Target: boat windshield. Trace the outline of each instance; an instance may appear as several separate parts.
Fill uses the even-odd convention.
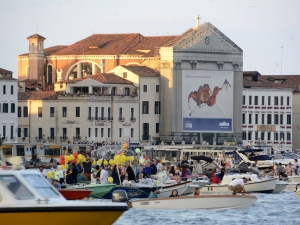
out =
[[[59,195],[60,194],[56,193],[49,183],[43,178],[40,175],[36,174],[23,174],[24,177],[31,186],[33,186],[36,191],[43,197],[47,198],[58,197]]]
[[[34,196],[16,177],[12,175],[0,175],[0,184],[2,184],[18,199],[24,199],[33,198]]]

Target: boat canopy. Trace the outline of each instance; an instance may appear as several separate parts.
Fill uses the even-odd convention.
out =
[[[213,162],[213,159],[210,157],[205,156],[201,155],[197,156],[191,156],[191,159],[194,160],[203,160],[210,163]]]

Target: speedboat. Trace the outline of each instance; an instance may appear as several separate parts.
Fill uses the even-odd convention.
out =
[[[32,225],[51,225],[59,223],[59,224],[72,225],[78,223],[78,218],[84,218],[84,223],[89,224],[95,224],[100,222],[103,224],[112,224],[121,216],[123,212],[129,209],[128,205],[124,203],[100,202],[78,201],[67,201],[46,179],[41,176],[39,172],[30,170],[0,170],[0,215],[1,221],[11,224],[29,223]]]
[[[162,188],[160,189],[159,190],[160,193],[158,195],[159,198],[165,198],[169,197],[174,189],[176,189],[178,191],[178,195],[182,195],[188,188],[191,183],[191,181],[187,181],[185,182],[177,183],[177,182],[173,184],[163,184]]]
[[[252,192],[269,193],[273,193],[274,190],[276,186],[277,178],[273,178],[259,179],[257,175],[255,174],[225,174],[220,184],[214,184],[206,185],[201,189],[201,193],[226,193],[233,192],[228,189],[229,182],[230,183],[233,179],[246,177],[249,181],[245,184],[245,188],[246,192],[250,193]]]
[[[274,189],[273,193],[279,193],[284,190],[285,190],[285,189],[289,184],[288,182],[284,181],[278,180],[276,183],[275,189]]]
[[[70,190],[79,189],[89,189],[93,191],[88,195],[88,197],[97,198],[101,198],[111,191],[116,185],[114,184],[100,184],[90,183],[92,184],[86,183],[78,183],[80,184],[76,184],[68,186],[67,185],[67,189],[72,189]]]
[[[211,195],[189,196],[185,196],[162,198],[142,199],[129,202],[129,206],[133,208],[148,209],[164,209],[162,208],[169,209],[228,209],[247,208],[256,203],[257,197],[251,195],[241,194],[232,195],[230,194],[224,194],[222,195]],[[127,197],[125,192],[113,192],[113,202],[128,201],[128,197]]]
[[[109,192],[102,196],[103,199],[112,199],[112,193],[117,190],[124,190],[130,198],[146,198],[150,195],[148,193],[136,187],[132,186],[115,185]]]
[[[68,200],[81,200],[83,199],[92,193],[94,191],[87,189],[59,189],[58,191]]]

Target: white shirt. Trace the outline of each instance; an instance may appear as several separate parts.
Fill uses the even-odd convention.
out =
[[[239,178],[237,178],[235,179],[229,183],[229,186],[238,186],[239,185],[244,186],[244,182],[243,179]]]
[[[123,187],[124,186],[129,186],[133,183],[131,181],[125,180],[122,182]]]
[[[195,163],[194,165],[194,169],[197,174],[202,173],[202,165],[199,163]]]
[[[156,166],[158,171],[160,171],[161,167],[163,167],[161,163],[158,163]]]
[[[102,169],[100,175],[100,183],[103,184],[107,184],[108,182],[108,172],[104,169]]]
[[[168,177],[166,173],[166,171],[160,171],[158,174],[153,176],[155,178],[161,182],[163,182],[168,179]]]

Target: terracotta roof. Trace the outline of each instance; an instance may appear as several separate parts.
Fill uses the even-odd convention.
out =
[[[259,77],[262,78],[260,79],[270,82],[274,83],[276,85],[286,86],[293,89],[293,92],[300,92],[300,75],[264,75]]]
[[[160,77],[160,72],[151,68],[150,68],[146,66],[135,66],[132,65],[128,66],[121,66],[124,68],[136,74],[137,75],[144,77]]]
[[[30,36],[26,39],[33,38],[46,39],[46,38],[38,34],[34,34]]]
[[[51,55],[58,51],[63,49],[69,46],[65,45],[56,45],[58,46],[54,46],[47,48],[45,48],[44,51],[45,56]],[[29,54],[30,53],[26,53],[19,55],[20,56],[28,56]]]
[[[12,71],[6,70],[2,68],[0,68],[0,74],[4,74],[7,73],[12,74]]]
[[[39,83],[38,80],[33,80],[25,79],[27,80],[18,81],[21,82],[25,82],[25,90],[28,91],[35,91],[38,87],[42,87],[37,84]],[[49,91],[53,91],[54,89],[54,84],[50,84],[45,86],[45,90]]]
[[[18,92],[18,100],[57,100],[60,93],[61,92],[57,92],[51,91],[52,92],[41,91],[38,91],[34,92]]]
[[[16,80],[16,79],[12,77],[12,73],[13,75],[12,71],[7,70],[0,68],[0,79],[3,80]]]
[[[133,85],[133,82],[129,81],[114,74],[110,73],[101,73],[93,75],[92,75],[82,78],[76,78],[70,81],[75,83],[80,81],[83,80],[88,79],[92,79],[100,82],[106,84],[128,84]]]
[[[291,86],[284,84],[275,83],[266,79],[262,76],[258,76],[258,79],[256,83],[256,81],[252,81],[244,77],[243,80],[243,84],[244,88],[256,87],[269,88],[275,88],[282,89],[291,88]]]

